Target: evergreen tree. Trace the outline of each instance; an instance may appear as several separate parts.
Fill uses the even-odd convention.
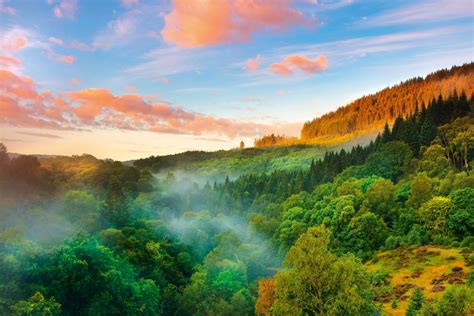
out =
[[[422,307],[424,302],[424,298],[422,290],[420,288],[416,288],[413,292],[410,298],[408,307],[406,311],[406,315],[408,316],[412,316],[416,315],[416,312],[420,310]]]
[[[431,142],[437,135],[437,129],[430,117],[426,117],[421,127],[419,139],[419,145],[422,146],[429,146]]]

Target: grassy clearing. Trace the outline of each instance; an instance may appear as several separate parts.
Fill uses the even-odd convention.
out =
[[[458,284],[464,284],[473,266],[466,266],[466,259],[469,253],[458,248],[451,248],[439,246],[426,246],[422,247],[408,247],[380,253],[366,264],[367,268],[373,272],[384,272],[388,275],[385,280],[385,284],[379,288],[379,294],[376,300],[378,304],[383,304],[384,310],[388,315],[404,315],[408,305],[409,298],[416,287],[421,288],[423,292],[425,299],[430,300],[440,298],[447,289]],[[392,303],[395,299],[398,305],[393,309]]]

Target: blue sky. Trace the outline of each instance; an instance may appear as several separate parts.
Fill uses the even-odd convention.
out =
[[[11,151],[26,153],[78,154],[88,152],[102,158],[128,159],[193,149],[211,150],[236,147],[242,138],[249,145],[256,136],[270,132],[297,136],[303,122],[337,108],[357,98],[409,78],[473,60],[473,3],[469,0],[380,1],[334,0],[302,1],[226,0],[210,1],[82,0],[4,1],[0,2],[0,31],[4,40],[0,54],[20,62],[3,59],[2,68],[20,78],[28,78],[35,84],[30,87],[39,94],[35,99],[22,100],[13,88],[3,92],[11,96],[1,124],[1,139]],[[60,107],[53,97],[65,100],[67,106]],[[134,95],[132,104],[124,95]],[[151,114],[146,106],[157,107]],[[44,97],[44,91],[50,91],[51,97]]]

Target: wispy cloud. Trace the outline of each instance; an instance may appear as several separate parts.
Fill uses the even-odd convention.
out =
[[[38,137],[54,139],[62,139],[62,137],[57,135],[50,134],[44,133],[26,132],[17,132],[17,134],[20,134],[29,136]]]
[[[11,6],[8,5],[8,0],[0,0],[0,14],[15,15],[16,13],[16,9]]]
[[[426,0],[422,1],[419,1],[394,9],[382,13],[374,16],[369,17],[361,22],[362,25],[371,26],[406,24],[411,24],[433,22],[435,22],[470,17],[474,16],[474,5],[472,0]]]
[[[76,0],[48,0],[47,2],[50,4],[54,4],[53,11],[54,15],[58,18],[74,19],[76,12],[78,8],[78,1]]]

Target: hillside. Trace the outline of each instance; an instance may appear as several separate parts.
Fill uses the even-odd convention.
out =
[[[377,274],[383,280],[377,288],[376,302],[382,304],[385,311],[390,315],[405,315],[409,300],[415,288],[420,288],[426,300],[440,299],[446,291],[453,287],[465,284],[473,263],[469,259],[473,249],[463,248],[465,249],[439,246],[423,246],[421,247],[408,247],[379,253],[366,263],[368,270]]]
[[[305,123],[301,132],[301,142],[306,143],[315,143],[319,144],[341,142],[372,132],[376,130],[380,131],[386,122],[392,123],[398,116],[404,117],[414,112],[417,105],[420,109],[423,104],[427,105],[437,99],[440,95],[444,100],[456,92],[460,96],[463,90],[469,98],[474,92],[474,62],[463,65],[437,71],[428,75],[424,78],[419,77],[408,80],[392,87],[386,88],[374,94],[362,97],[345,106]]]
[[[173,155],[153,156],[147,158],[134,161],[133,164],[139,168],[149,167],[153,172],[188,172],[196,175],[203,176],[211,180],[222,180],[227,176],[231,177],[251,173],[267,173],[279,170],[293,170],[307,167],[313,159],[321,159],[328,150],[334,150],[335,148],[305,145],[297,145],[286,147],[258,148],[237,149],[225,151],[223,150],[213,152],[195,151],[190,151]]]

